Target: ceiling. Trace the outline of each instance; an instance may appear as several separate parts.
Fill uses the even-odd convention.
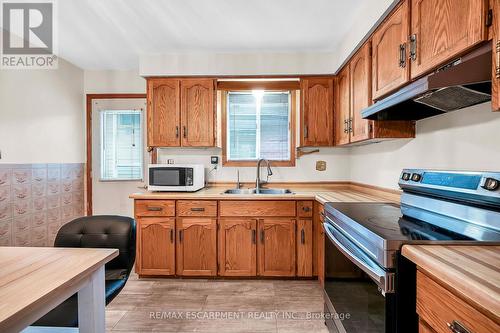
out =
[[[335,50],[349,32],[366,15],[366,7],[372,0],[109,0],[58,0],[58,23],[59,56],[84,69],[138,69],[140,55],[200,52],[238,53],[253,52],[326,52]]]

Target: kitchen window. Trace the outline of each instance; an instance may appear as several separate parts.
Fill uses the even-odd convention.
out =
[[[295,91],[276,91],[254,90],[252,91],[227,91],[222,94],[222,105],[225,119],[223,141],[223,161],[224,165],[245,166],[253,166],[258,159],[263,158],[271,161],[273,165],[286,166],[295,166],[294,133],[293,129],[295,110]]]
[[[100,112],[101,132],[101,173],[100,177],[102,181],[131,180],[142,180],[143,176],[143,153],[142,110],[105,110]]]

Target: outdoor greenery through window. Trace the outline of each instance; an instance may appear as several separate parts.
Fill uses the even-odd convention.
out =
[[[291,135],[290,131],[291,95],[289,91],[276,92],[260,91],[250,91],[246,92],[227,92],[227,155],[229,161],[250,161],[262,158],[277,161],[288,161],[291,157],[290,145]]]
[[[142,142],[143,138],[142,127],[142,110],[106,110],[101,112],[100,116],[101,128],[101,180],[142,180],[143,176],[143,146]]]

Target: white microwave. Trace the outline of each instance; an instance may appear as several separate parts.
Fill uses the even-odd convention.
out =
[[[149,178],[148,185],[148,190],[153,191],[172,191],[193,192],[205,187],[205,175],[204,166],[201,164],[149,164],[148,169]]]

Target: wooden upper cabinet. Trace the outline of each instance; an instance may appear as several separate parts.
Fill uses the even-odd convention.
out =
[[[404,0],[377,29],[372,36],[372,89],[373,99],[376,100],[394,90],[409,81],[409,70],[406,46],[409,33],[409,9],[408,0]]]
[[[182,146],[189,147],[189,146],[198,147],[207,147],[215,145],[215,110],[214,106],[215,96],[215,80],[211,79],[183,79],[181,82],[181,98]]]
[[[348,127],[350,116],[350,110],[351,106],[350,99],[350,69],[348,63],[339,73],[335,81],[335,104],[334,102],[335,110],[335,116],[334,118],[335,128],[334,132],[335,136],[335,145],[341,145],[349,143],[349,134]]]
[[[333,146],[334,140],[333,117],[333,101],[334,95],[333,82],[333,78],[303,78],[301,81],[302,118],[301,125],[301,146]]]
[[[372,134],[370,130],[372,121],[363,119],[361,113],[366,107],[370,106],[372,102],[371,93],[371,46],[370,41],[367,41],[353,57],[350,62],[350,83],[351,105],[350,141],[355,142],[370,139]]]
[[[177,275],[194,276],[213,276],[217,275],[216,240],[216,228],[217,226],[215,218],[178,218],[176,227],[177,231]]]
[[[138,218],[138,234],[137,245],[138,243],[136,269],[137,273],[141,275],[175,275],[175,218],[148,217],[146,218]]]
[[[295,236],[296,220],[287,218],[266,218],[259,220],[259,244],[258,248],[259,268],[258,272],[260,276],[295,276],[295,261],[296,257],[295,252]]]
[[[492,44],[493,55],[492,66],[492,109],[495,111],[500,111],[500,0],[491,1],[492,5],[493,14],[492,37],[493,37]]]
[[[223,218],[218,222],[220,223],[219,234],[219,272],[221,276],[256,276],[256,270],[257,264],[256,260],[257,252],[257,220],[248,218]]]
[[[147,81],[147,132],[148,146],[154,147],[169,146],[180,146],[180,84],[178,79],[158,79],[154,78]]]
[[[299,219],[297,222],[297,233],[296,237],[297,251],[297,276],[304,277],[313,277],[313,223],[312,219]]]
[[[411,57],[411,78],[416,78],[450,61],[487,38],[486,16],[487,12],[487,1],[483,0],[411,0],[411,35],[408,55]]]

